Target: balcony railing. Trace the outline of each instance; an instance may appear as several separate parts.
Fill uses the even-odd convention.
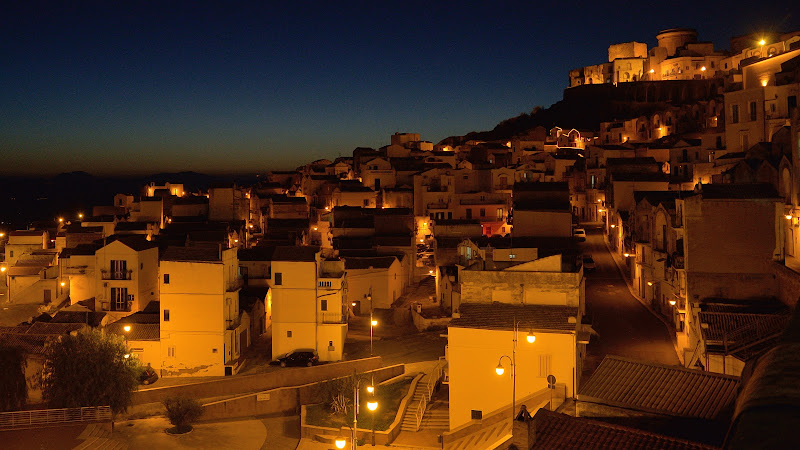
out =
[[[345,323],[346,316],[344,314],[338,313],[326,312],[322,312],[322,323],[327,324],[340,324]]]
[[[87,422],[110,421],[112,417],[109,405],[108,406],[90,407],[21,411],[16,411],[0,413],[0,429],[16,429],[37,428],[57,424]]]
[[[685,267],[684,255],[673,255],[673,264],[676,269],[684,269]]]
[[[102,280],[132,280],[132,271],[131,269],[119,271],[113,271],[105,269],[101,269],[101,274]]]

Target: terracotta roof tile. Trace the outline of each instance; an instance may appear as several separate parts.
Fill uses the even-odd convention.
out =
[[[450,327],[507,330],[513,329],[514,318],[527,329],[567,332],[576,332],[576,323],[570,321],[569,317],[576,317],[578,313],[578,308],[574,307],[554,305],[519,305],[495,302],[496,303],[462,303],[460,307],[460,317],[451,320]]]
[[[579,391],[579,400],[595,401],[613,406],[678,416],[713,419],[735,400],[737,386],[739,382],[738,377],[627,359],[614,356],[606,356],[592,376]]]
[[[680,449],[695,450],[715,448],[704,444],[683,440],[639,430],[587,419],[574,417],[559,413],[548,411],[542,408],[537,411],[533,418],[533,430],[535,437],[534,449],[663,449]]]

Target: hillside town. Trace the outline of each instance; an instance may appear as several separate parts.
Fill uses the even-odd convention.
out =
[[[586,448],[750,448],[768,438],[756,423],[787,404],[800,405],[795,357],[800,323],[793,315],[800,284],[800,31],[733,36],[727,50],[699,40],[702,30],[676,28],[658,32],[656,48],[636,41],[609,45],[607,61],[569,71],[563,98],[590,110],[602,99],[604,119],[593,129],[573,128],[571,123],[540,125],[491,141],[454,136],[434,144],[416,132],[395,132],[381,148],[358,147],[350,155],[312,161],[292,171],[267,171],[254,186],[220,182],[195,191],[180,182],[149,183],[136,192],[108,192],[108,203],[33,223],[25,229],[1,229],[0,344],[23,350],[27,363],[29,409],[46,409],[40,389],[30,381],[41,368],[47,343],[89,328],[124,339],[129,355],[158,376],[134,392],[133,409],[141,411],[173,394],[199,399],[210,422],[268,415],[292,431],[271,448],[331,448],[340,442],[413,448],[477,449]],[[375,389],[407,377],[410,384],[384,430],[365,422],[334,428],[309,423],[311,405],[319,402],[308,386],[355,374],[368,374]],[[84,440],[99,446],[134,439],[118,428]],[[303,352],[312,355],[297,368],[282,368]]]

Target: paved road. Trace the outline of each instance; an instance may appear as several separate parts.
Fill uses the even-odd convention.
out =
[[[600,336],[592,336],[584,369],[584,378],[593,371],[605,355],[615,355],[674,365],[680,364],[667,327],[635,298],[631,294],[604,243],[600,230],[587,231],[588,235],[587,241],[581,244],[584,253],[591,253],[597,265],[596,271],[586,275],[586,306],[593,319],[593,328]]]

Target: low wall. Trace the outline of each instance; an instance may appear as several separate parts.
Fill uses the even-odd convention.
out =
[[[419,313],[413,308],[411,308],[411,317],[414,324],[418,331],[425,331],[433,328],[438,329],[446,329],[452,319],[450,317],[428,318],[425,317]]]
[[[282,413],[283,414],[296,414],[301,405],[319,402],[319,389],[322,384],[332,379],[325,380],[304,384],[300,384],[252,393],[224,400],[203,404],[204,413],[201,420],[215,420],[219,419]],[[361,373],[374,374],[374,378],[380,382],[395,377],[404,373],[404,365],[395,365]],[[351,372],[342,376],[350,376]]]
[[[447,448],[456,441],[479,431],[484,428],[491,426],[504,421],[508,421],[511,416],[511,405],[490,412],[479,420],[473,420],[452,430],[446,432],[442,434],[442,440],[443,448]],[[534,415],[539,408],[548,404],[552,395],[554,410],[565,401],[566,393],[566,384],[557,383],[554,390],[545,388],[517,401],[515,406],[518,410],[524,403],[531,415]]]
[[[777,282],[779,289],[777,289],[777,295],[780,301],[793,308],[796,304],[800,295],[800,275],[782,264],[778,263],[773,263],[773,273]]]
[[[286,386],[294,386],[308,384],[348,375],[357,372],[366,372],[380,368],[382,364],[380,356],[355,360],[339,362],[304,368],[283,368],[271,372],[251,375],[238,375],[218,380],[180,385],[151,388],[146,390],[134,392],[132,401],[133,405],[157,402],[169,397],[182,396],[201,399],[220,396],[241,394],[265,391]]]
[[[401,427],[402,421],[409,403],[413,397],[417,384],[424,374],[418,374],[411,383],[408,391],[399,406],[395,419],[388,429],[383,431],[375,431],[375,445],[387,445],[394,441],[401,431]],[[306,406],[303,404],[301,414],[301,437],[303,438],[320,440],[320,437],[327,436],[346,436],[348,440],[352,440],[352,428],[344,426],[340,429],[311,425],[306,423]],[[363,439],[367,442],[371,442],[372,434],[372,429],[357,428],[356,433],[357,439]]]

